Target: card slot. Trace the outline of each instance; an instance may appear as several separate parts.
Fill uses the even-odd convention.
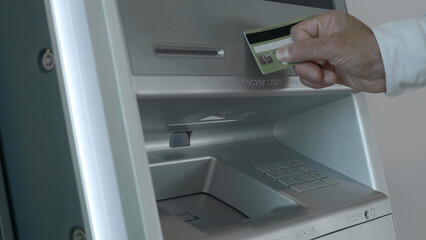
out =
[[[190,45],[168,44],[154,44],[154,52],[157,56],[166,57],[202,57],[219,58],[223,58],[225,54],[224,49],[220,47],[215,46],[197,45]]]

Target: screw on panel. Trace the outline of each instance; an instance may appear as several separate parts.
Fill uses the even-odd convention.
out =
[[[48,72],[54,69],[55,65],[54,56],[51,50],[52,49],[46,48],[40,51],[38,59],[40,69],[44,72]]]
[[[84,230],[80,228],[73,228],[71,232],[71,240],[87,240]]]

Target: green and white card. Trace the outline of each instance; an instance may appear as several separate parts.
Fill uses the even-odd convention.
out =
[[[275,54],[277,49],[285,45],[292,43],[293,41],[290,35],[291,27],[302,21],[307,18],[300,18],[291,21],[270,27],[258,28],[250,30],[244,31],[244,35],[247,41],[253,55],[262,73],[265,74],[276,72],[294,65],[294,63],[284,63],[275,58]]]

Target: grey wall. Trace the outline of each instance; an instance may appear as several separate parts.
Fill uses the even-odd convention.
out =
[[[367,99],[383,164],[395,217],[396,225],[400,240],[424,240],[426,235],[426,107],[426,87],[415,92],[392,98],[387,97],[382,94],[368,94]],[[346,0],[349,12],[371,26],[381,24],[387,21],[416,16],[420,16],[426,12],[426,0],[407,0],[403,1],[391,0]]]

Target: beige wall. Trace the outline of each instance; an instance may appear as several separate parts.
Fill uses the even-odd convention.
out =
[[[426,240],[426,87],[415,92],[392,98],[387,97],[382,94],[367,94],[367,99],[383,164],[394,212],[397,229],[400,240]],[[381,24],[387,21],[416,16],[420,16],[426,12],[426,0],[420,0],[346,0],[349,12],[371,26]]]

